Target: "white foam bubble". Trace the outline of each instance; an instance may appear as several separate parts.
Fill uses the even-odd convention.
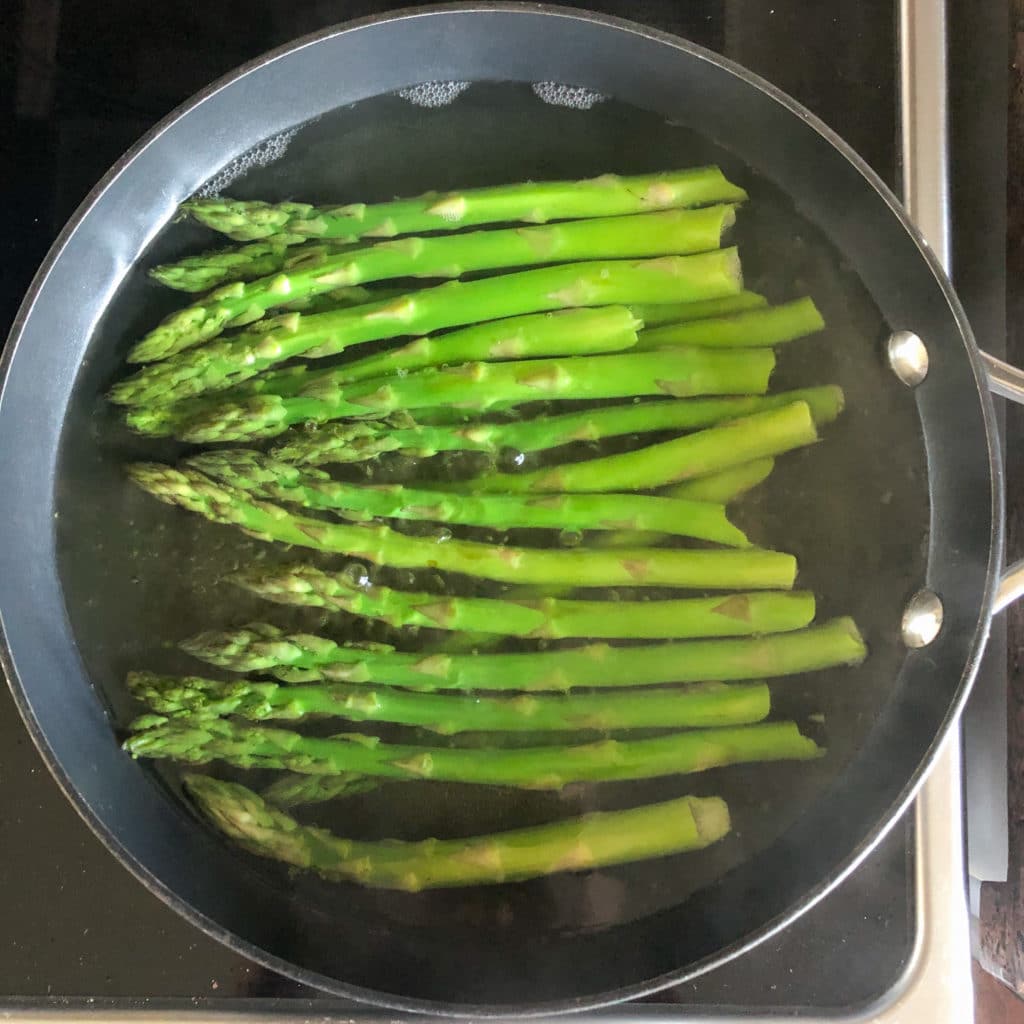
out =
[[[397,96],[417,106],[428,108],[437,108],[445,106],[451,103],[470,86],[471,82],[463,81],[434,81],[421,83],[399,90]]]
[[[544,102],[552,105],[565,107],[577,110],[589,110],[598,103],[605,101],[606,97],[594,91],[581,86],[570,85],[565,83],[546,81],[531,84],[534,94]]]
[[[194,194],[198,197],[204,197],[218,195],[236,180],[255,168],[268,166],[282,157],[299,129],[295,127],[265,140],[232,160],[210,179]]]

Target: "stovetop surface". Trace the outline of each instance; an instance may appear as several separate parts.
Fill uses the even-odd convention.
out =
[[[248,0],[243,10],[229,0],[180,5],[142,0],[25,0],[21,16],[12,3],[0,17],[0,161],[9,201],[0,206],[4,275],[0,275],[0,327],[5,328],[46,249],[82,197],[126,147],[179,102],[232,67],[298,35],[355,17],[409,5],[360,0]],[[5,688],[0,695],[0,1008],[15,1001],[90,997],[98,1002],[156,1000],[310,999],[324,1013],[338,1003],[249,962],[200,933],[152,896],[111,857],[67,805],[33,748]],[[888,182],[895,181],[898,144],[895,3],[884,0],[813,6],[794,0],[645,0],[639,3],[589,0],[584,6],[672,31],[734,58],[791,93],[839,131]],[[865,1003],[889,989],[909,958],[914,939],[913,826],[908,817],[850,879],[798,923],[751,954],[703,978],[657,997],[655,1001],[700,1006],[844,1008]]]

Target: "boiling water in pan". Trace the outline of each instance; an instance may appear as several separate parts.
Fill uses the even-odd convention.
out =
[[[448,83],[401,96],[379,97],[335,112],[219,175],[233,196],[330,202],[372,201],[434,189],[673,168],[716,161],[752,194],[736,230],[749,286],[778,301],[810,293],[829,322],[826,334],[781,348],[774,388],[839,382],[847,393],[847,411],[813,449],[784,456],[769,481],[736,508],[736,518],[757,543],[793,552],[800,559],[800,584],[819,595],[819,619],[853,614],[872,647],[864,667],[780,680],[773,688],[776,717],[825,715],[817,734],[829,744],[829,755],[817,763],[738,767],[647,783],[576,786],[556,795],[425,783],[398,785],[308,812],[304,817],[356,837],[454,835],[540,822],[589,809],[618,807],[690,793],[724,795],[733,811],[734,832],[705,853],[518,885],[414,895],[371,892],[297,876],[239,853],[239,868],[291,893],[298,909],[372,923],[384,920],[471,936],[484,926],[495,939],[615,924],[677,904],[767,846],[823,794],[883,711],[902,653],[895,630],[903,602],[923,575],[928,496],[920,429],[909,394],[885,369],[879,350],[887,325],[837,251],[800,214],[799,197],[784,197],[733,154],[641,110],[590,94],[542,86]],[[387,629],[261,603],[218,581],[224,573],[245,564],[302,558],[159,504],[126,483],[121,467],[136,458],[175,458],[178,447],[131,437],[102,398],[132,341],[181,300],[133,270],[95,333],[64,431],[57,526],[68,608],[83,657],[118,727],[137,713],[122,691],[123,676],[132,667],[201,672],[202,668],[174,650],[174,642],[200,629],[258,619],[348,637],[390,639]],[[212,244],[208,232],[176,224],[160,235],[142,261],[144,267]],[[394,460],[391,477],[437,480],[441,472],[466,470],[457,460],[436,459],[419,464]],[[153,767],[154,781],[179,799],[176,769]],[[499,587],[455,581],[460,592],[499,593]],[[571,543],[577,539],[533,533],[530,543]],[[407,586],[411,580],[374,569],[374,578]],[[405,645],[436,643],[440,635],[423,632]],[[373,467],[355,465],[348,473],[357,480]],[[436,587],[440,581],[420,575],[416,584]],[[449,742],[424,733],[424,742]]]

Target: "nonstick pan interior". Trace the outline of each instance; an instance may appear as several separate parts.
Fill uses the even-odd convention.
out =
[[[219,182],[234,196],[328,201],[371,200],[436,188],[718,162],[752,194],[737,230],[750,286],[778,300],[809,292],[824,311],[829,330],[783,351],[775,387],[837,382],[846,389],[848,410],[817,447],[783,459],[767,486],[743,506],[742,523],[758,542],[792,551],[801,561],[801,583],[819,595],[819,617],[854,614],[873,652],[862,668],[780,681],[775,687],[777,716],[822,714],[829,756],[814,764],[741,767],[655,783],[571,789],[558,796],[425,785],[393,786],[322,813],[314,820],[354,835],[453,835],[535,822],[588,808],[623,806],[685,793],[721,793],[732,807],[736,831],[724,842],[702,854],[520,885],[416,895],[384,894],[297,877],[236,851],[200,823],[180,798],[176,773],[127,763],[114,749],[114,731],[133,715],[120,687],[128,667],[191,669],[172,644],[195,629],[257,617],[317,627],[317,620],[246,602],[215,579],[238,564],[283,553],[160,505],[125,484],[121,467],[132,458],[174,458],[179,450],[131,438],[101,399],[134,339],[176,302],[145,279],[144,267],[215,242],[198,229],[176,224],[161,232],[121,281],[94,330],[67,403],[53,489],[59,576],[74,641],[111,721],[101,721],[88,690],[61,691],[19,652],[18,623],[5,596],[4,623],[37,735],[45,734],[54,763],[154,887],[214,933],[305,981],[399,1006],[437,1009],[482,1006],[497,1011],[590,1003],[642,991],[734,950],[824,888],[892,813],[954,704],[977,648],[992,540],[983,408],[953,426],[938,414],[949,395],[971,395],[973,372],[948,298],[898,220],[864,180],[813,131],[762,94],[697,57],[661,44],[596,24],[581,23],[610,69],[616,55],[650,69],[651,101],[637,104],[562,91],[552,105],[527,84],[476,83],[442,106],[426,107],[390,94],[342,107],[263,148],[278,159],[235,163]],[[931,651],[907,656],[898,642],[897,624],[905,599],[927,579],[947,596],[947,629]],[[915,394],[904,389],[885,369],[880,344],[891,326],[919,326],[935,343],[932,375]],[[666,83],[685,65],[692,96],[707,96],[708,108],[673,100]],[[33,396],[8,382],[0,422]],[[780,124],[793,128],[791,167],[780,158]],[[740,95],[748,100],[734,121],[719,116]],[[972,488],[973,503],[953,501],[956,482]],[[762,139],[749,131],[755,108],[764,115]],[[549,28],[537,14],[535,43]],[[809,168],[821,156],[821,181]],[[782,191],[776,181],[806,186]]]

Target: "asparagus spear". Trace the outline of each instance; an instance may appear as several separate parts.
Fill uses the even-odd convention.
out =
[[[415,489],[399,485],[369,486],[336,481],[327,474],[316,470],[302,470],[245,448],[205,452],[187,461],[187,465],[230,486],[240,488],[255,497],[294,503],[305,508],[336,512],[347,519],[365,521],[380,517],[489,527],[493,529],[538,528],[561,530],[609,530],[620,529],[653,530],[717,542],[734,547],[750,547],[745,534],[727,520],[724,506],[642,495],[622,494],[559,495],[543,499],[514,495],[473,495]]]
[[[635,347],[641,324],[625,306],[604,307],[562,310],[495,321],[436,336],[421,337],[403,345],[342,364],[335,371],[337,379],[352,382],[401,374],[434,366],[480,361],[518,360],[560,355],[585,355],[618,351]],[[271,382],[265,390],[281,393]]]
[[[689,494],[698,500],[725,504],[739,497],[766,479],[775,465],[771,457],[757,460],[665,488],[661,492],[663,496],[686,498]],[[626,547],[639,545],[650,546],[663,543],[670,535],[627,530],[602,533],[594,542],[599,547]]]
[[[300,264],[307,259],[323,259],[355,247],[344,243],[320,242],[291,247],[281,242],[269,240],[215,250],[184,258],[172,263],[159,265],[149,270],[150,276],[162,284],[173,289],[192,293],[205,292],[220,285],[235,281],[250,281],[287,269],[295,262]]]
[[[287,302],[281,307],[282,311],[295,311],[305,314],[330,312],[385,300],[398,298],[406,293],[409,289],[398,287],[368,287],[357,285],[338,288],[322,294],[298,298]]]
[[[503,449],[521,452],[543,451],[576,441],[597,441],[614,436],[669,430],[691,430],[761,411],[783,407],[800,400],[807,403],[818,426],[834,421],[843,407],[843,392],[839,387],[830,386],[781,392],[763,396],[648,401],[605,407],[510,423],[481,422],[435,426],[423,425],[402,413],[383,420],[354,422],[333,422],[311,430],[294,430],[273,452],[274,458],[301,466],[366,461],[391,451],[403,451],[422,457],[459,450],[497,453]]]
[[[246,726],[219,719],[196,720],[172,720],[130,735],[122,746],[135,757],[169,758],[196,765],[218,760],[243,768],[285,769],[311,775],[354,772],[386,778],[415,779],[556,790],[574,782],[623,781],[697,772],[731,764],[782,760],[808,760],[824,753],[814,741],[802,735],[793,721],[673,733],[653,739],[600,741],[570,746],[555,745],[500,749],[471,749],[389,744],[367,736],[317,738],[265,726]]]
[[[466,486],[478,491],[525,493],[626,491],[654,488],[719,471],[815,442],[818,434],[809,408],[805,402],[795,402],[782,408],[759,413],[664,442],[621,454],[549,467],[528,473],[495,473],[473,479]]]
[[[214,482],[197,471],[146,463],[129,466],[129,474],[139,485],[164,502],[191,510],[213,521],[237,526],[261,539],[282,542],[400,568],[431,568],[512,583],[571,583],[577,586],[675,586],[708,589],[791,589],[797,568],[793,556],[766,550],[679,550],[661,551],[638,548],[598,552],[579,549],[555,550],[499,546],[452,539],[440,544],[436,539],[403,535],[382,526],[344,525],[292,514],[278,506],[250,499],[244,492]]]
[[[708,598],[688,598],[652,601],[615,601],[552,599],[516,600],[469,597],[443,597],[433,594],[398,591],[382,586],[361,586],[342,572],[326,572],[310,565],[294,564],[270,569],[244,570],[227,577],[234,583],[275,603],[332,609],[381,620],[397,627],[408,625],[447,630],[464,630],[537,638],[557,639],[567,637],[657,639],[764,634],[807,627],[814,617],[815,603],[812,593],[748,593]]]
[[[345,364],[330,371],[330,379],[344,382],[364,379],[368,370],[400,375],[420,365],[458,363],[468,360],[497,360],[556,355],[588,354],[619,351],[634,347],[640,322],[623,305],[592,308],[568,309],[491,321],[434,337],[421,338],[397,350],[381,353]],[[137,432],[152,436],[169,436],[196,417],[218,411],[221,405],[258,395],[295,396],[325,377],[325,370],[311,371],[307,363],[261,374],[226,392],[217,392],[178,402],[171,406],[145,407],[129,411],[128,422]]]
[[[713,502],[727,503],[744,494],[764,481],[774,469],[774,458],[763,458],[739,465],[723,471],[673,485],[664,492],[666,496]]]
[[[797,338],[820,329],[823,323],[812,301],[807,299],[792,304],[735,316],[711,318],[642,331],[635,343],[636,351],[643,351],[691,345],[697,347],[763,347]],[[475,343],[475,338],[454,337],[450,334],[417,339],[401,347],[377,353],[339,367],[339,376],[348,381],[358,381],[444,364],[497,359],[520,359],[546,355],[575,354],[614,350],[610,345],[602,348],[592,344],[589,335],[581,333],[579,338],[566,338],[561,347],[539,347],[520,342],[499,346]],[[271,385],[266,390],[282,393]]]
[[[417,892],[425,889],[512,882],[568,871],[579,871],[702,849],[721,839],[731,829],[727,805],[718,797],[686,797],[623,811],[597,812],[540,826],[466,838],[412,842],[393,840],[366,842],[343,839],[321,829],[301,825],[242,786],[192,774],[185,779],[189,793],[215,825],[254,854],[314,871],[326,878],[352,881],[370,887]]]
[[[665,325],[644,330],[638,340],[637,349],[643,351],[680,346],[739,347],[769,346],[794,340],[821,330],[826,324],[811,298],[804,298],[780,306],[749,310],[730,315]]]
[[[634,304],[629,308],[648,327],[718,317],[767,306],[767,299],[762,295],[749,291],[743,291],[733,295],[700,301],[651,304]]]
[[[618,647],[602,643],[543,652],[452,655],[396,652],[383,644],[370,649],[336,643],[320,636],[287,633],[262,623],[231,631],[200,633],[181,644],[184,651],[215,666],[237,672],[269,671],[291,683],[317,680],[365,682],[425,689],[478,690],[558,691],[581,687],[623,687],[716,680],[733,681],[786,675],[834,666],[859,663],[866,655],[866,647],[852,619],[838,619],[822,626],[759,637],[701,640]],[[747,602],[738,596],[732,613],[740,617],[747,615]]]
[[[457,278],[474,271],[595,259],[676,255],[717,249],[724,231],[734,220],[733,208],[722,206],[693,211],[672,211],[628,217],[569,222],[550,226],[509,229],[389,241],[332,255],[320,245],[283,271],[249,282],[236,281],[220,288],[191,305],[170,315],[129,351],[128,362],[158,361],[215,337],[228,327],[249,325],[263,318],[269,310],[294,300],[326,293],[335,288],[403,277]]]
[[[407,692],[393,687],[374,689],[365,685],[324,684],[291,686],[246,680],[225,682],[196,677],[167,677],[137,671],[127,676],[131,694],[165,716],[192,720],[235,715],[254,721],[281,720],[302,721],[312,717],[338,717],[358,722],[390,722],[423,728],[446,736],[466,732],[504,732],[592,730],[605,731],[650,728],[705,727],[747,724],[763,720],[771,709],[768,688],[762,683],[743,685],[710,684],[682,689],[658,689],[644,692],[502,697],[462,696]]]
[[[671,208],[703,206],[714,203],[744,201],[747,193],[730,183],[716,166],[625,177],[607,174],[590,180],[526,183],[442,193],[428,193],[415,198],[369,205],[357,204],[325,208],[292,202],[274,204],[215,198],[194,199],[182,204],[182,212],[240,242],[269,238],[287,245],[318,237],[351,241],[358,238],[387,237],[425,231],[449,231],[476,225],[519,221],[535,223],[574,218],[624,215]]]
[[[326,255],[334,251],[330,244],[311,244],[290,250],[286,244],[273,241],[261,241],[241,246],[233,246],[186,257],[172,263],[158,265],[149,270],[150,276],[167,287],[186,292],[204,292],[224,283],[257,279],[284,269],[289,259],[293,257],[304,258],[314,246]]]
[[[620,351],[635,347],[641,323],[626,306],[613,305],[594,308],[565,309],[486,322],[436,336],[421,337],[402,346],[345,363],[331,370],[331,379],[341,382],[355,382],[378,376],[402,376],[409,371],[439,365],[478,361],[516,360],[559,355],[588,355]],[[231,397],[251,389],[253,394],[270,393],[286,396],[299,394],[320,380],[324,371],[309,372],[308,366],[300,369],[292,367],[262,375],[232,391]]]
[[[262,797],[278,807],[285,808],[307,804],[320,803],[365,793],[379,788],[383,780],[354,773],[342,773],[338,775],[306,775],[288,772],[283,774],[263,790]]]
[[[260,324],[232,338],[219,339],[143,369],[113,387],[109,396],[115,403],[129,405],[166,403],[211,391],[225,390],[285,360],[302,355],[314,358],[336,355],[353,345],[400,335],[426,334],[439,329],[530,313],[579,306],[682,301],[734,294],[741,290],[741,272],[735,248],[700,255],[637,261],[595,261],[542,268],[468,282],[454,281],[392,299],[343,310],[307,316],[291,313]]]
[[[707,349],[681,349],[664,352],[620,353],[582,360],[570,357],[524,360],[502,363],[472,362],[445,368],[427,368],[407,376],[346,383],[344,367],[315,374],[300,394],[290,397],[267,394],[236,402],[226,401],[188,419],[174,431],[178,438],[195,443],[245,440],[276,436],[295,423],[320,423],[344,417],[376,417],[400,410],[440,407],[485,411],[496,405],[517,404],[552,398],[597,399],[649,395],[759,394],[765,392],[776,359],[769,349],[718,351]],[[136,430],[144,422],[145,410],[129,421]]]

